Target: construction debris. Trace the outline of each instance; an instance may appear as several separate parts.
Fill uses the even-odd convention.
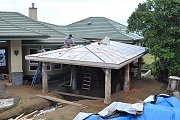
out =
[[[43,114],[55,111],[56,109],[62,107],[62,105],[58,104],[57,103],[56,107],[54,107],[50,109],[44,110],[39,110],[41,111],[35,110],[35,111],[28,114],[24,116],[24,113],[16,117],[15,119],[11,118],[8,120],[34,120],[35,117]],[[40,120],[45,120],[46,118],[42,119]]]
[[[85,113],[81,112],[72,120],[92,120],[96,119],[107,120],[115,120],[113,119],[120,120],[142,120],[146,119],[151,120],[179,120],[180,116],[180,101],[177,99],[175,97],[164,94],[161,94],[157,95],[152,95],[145,99],[143,103],[142,102],[137,104],[131,104],[118,102],[114,102],[112,103],[108,106],[98,113]],[[140,115],[139,112],[136,111],[140,111]]]

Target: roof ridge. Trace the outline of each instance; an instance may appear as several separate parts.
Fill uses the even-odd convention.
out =
[[[114,25],[107,21],[107,18],[105,18],[105,20],[108,24],[112,25],[112,26],[118,33],[122,34],[123,33],[118,29],[114,26]],[[133,39],[128,36],[124,34],[123,35],[129,38],[129,39]]]
[[[108,20],[116,23],[123,26],[127,27],[127,26],[118,22],[112,20],[108,18],[105,18]]]
[[[0,17],[0,19],[9,24],[16,27],[21,29],[27,31],[41,35],[43,35],[49,37],[51,36],[48,35],[39,33],[39,32],[32,31],[23,27],[21,27],[17,25],[13,24],[9,21],[6,19],[2,17]],[[18,12],[13,12],[16,13]]]
[[[74,22],[70,24],[66,25],[67,27],[73,24],[78,23],[85,20],[89,18],[90,18],[92,17],[88,17],[86,18],[85,18],[81,20]]]
[[[40,21],[37,21],[38,23],[44,26],[50,28],[48,29],[54,30],[59,33],[65,35],[69,35],[69,34],[61,32],[55,29],[48,26],[44,24],[40,23]],[[75,38],[83,41],[88,41],[86,39],[80,38]],[[58,25],[57,27],[59,27]],[[67,29],[68,29],[68,28],[67,27]]]
[[[121,31],[114,25],[107,21],[107,22],[116,28],[119,32],[120,33],[126,36],[131,39],[134,39],[132,36],[125,33]],[[110,21],[117,23],[126,27],[128,27],[122,24],[117,22],[110,19],[106,18],[107,19]],[[138,34],[138,36],[139,36],[139,35]]]

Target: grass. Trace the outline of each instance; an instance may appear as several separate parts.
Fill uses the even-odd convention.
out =
[[[152,64],[155,60],[154,61],[154,56],[151,55],[151,54],[147,54],[143,56],[143,57],[145,64]]]

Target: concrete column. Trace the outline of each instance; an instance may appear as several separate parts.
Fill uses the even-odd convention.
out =
[[[72,90],[76,90],[77,89],[77,85],[76,74],[76,66],[71,66],[71,77],[72,81],[71,79],[72,83]]]
[[[10,58],[8,62],[10,62],[10,68],[11,80],[14,85],[21,85],[23,83],[22,66],[22,47],[21,40],[14,40],[10,41],[10,48],[9,46],[10,54]]]
[[[139,58],[138,61],[138,65],[137,78],[140,79],[141,79],[141,73],[142,67],[141,69],[142,65],[142,58]]]
[[[105,96],[104,103],[106,104],[110,104],[111,102],[111,69],[105,69]]]
[[[124,90],[129,90],[130,88],[130,64],[129,64],[125,66],[125,70],[124,83]]]
[[[48,86],[47,73],[47,63],[42,63],[42,91],[46,93],[47,91],[48,93]]]

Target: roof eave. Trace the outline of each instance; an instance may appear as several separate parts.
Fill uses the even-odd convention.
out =
[[[34,40],[41,39],[45,39],[51,37],[49,35],[45,35],[31,36],[1,36],[0,34],[0,40],[15,40],[19,39],[24,40]]]
[[[105,63],[100,63],[85,61],[69,60],[61,60],[63,59],[59,60],[59,59],[40,57],[39,59],[37,56],[28,55],[24,57],[26,58],[24,59],[33,61],[48,62],[52,63],[67,64],[74,65],[85,66],[96,67],[100,68],[115,69],[119,69],[132,62],[141,57],[146,53],[144,52],[130,59],[125,61],[125,62],[119,64]]]

